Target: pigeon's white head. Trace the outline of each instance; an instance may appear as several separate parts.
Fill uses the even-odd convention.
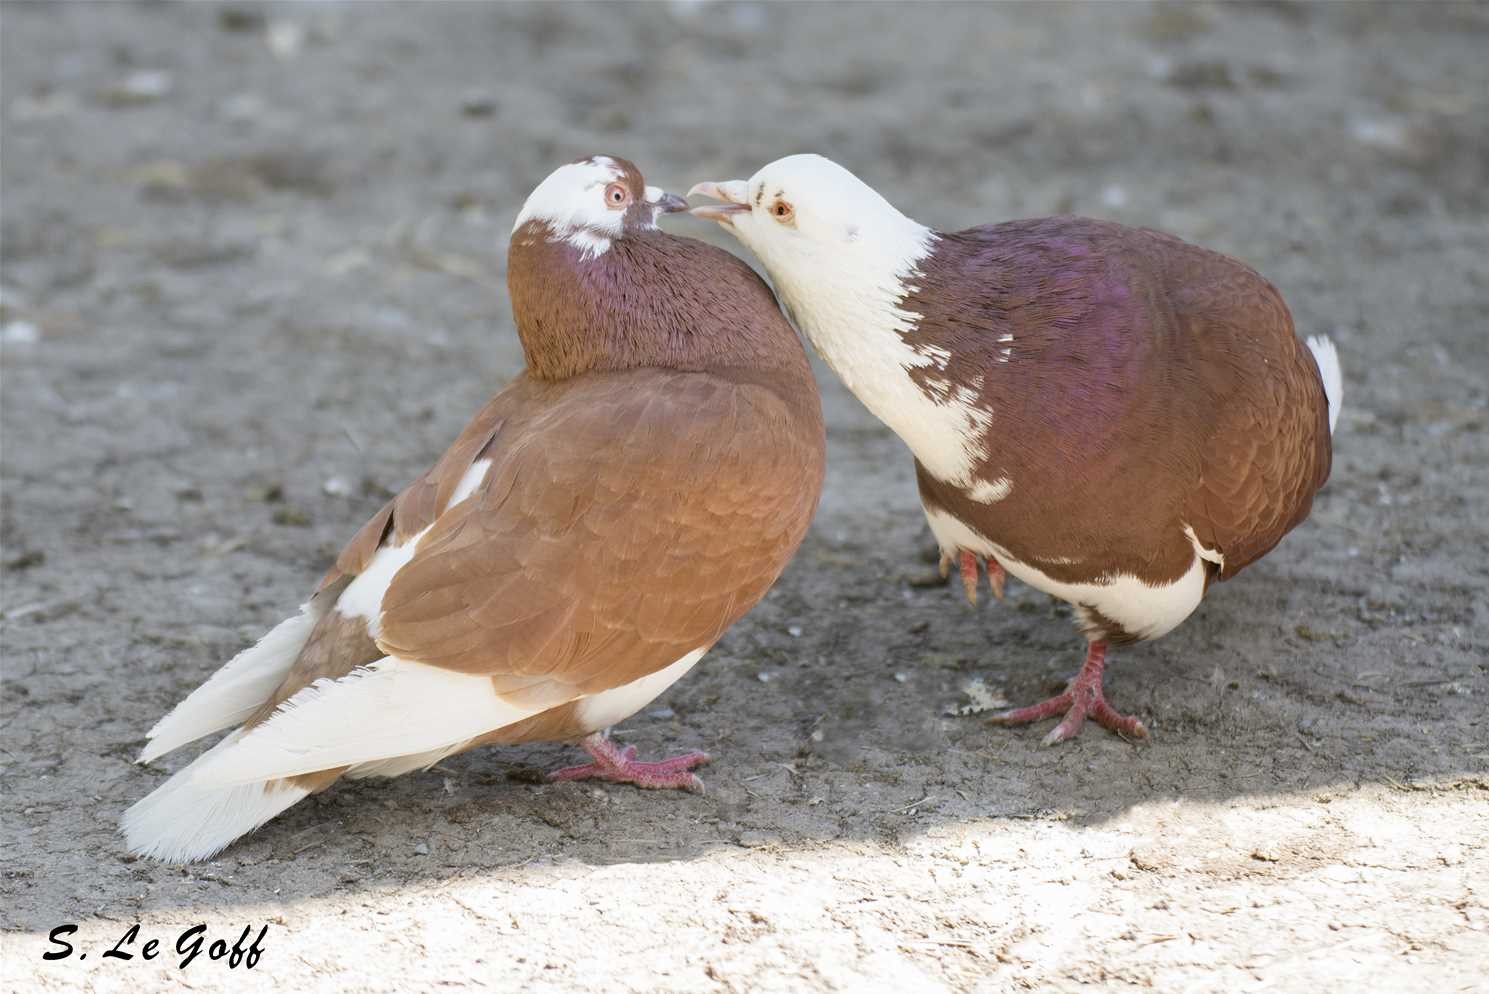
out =
[[[705,195],[723,202],[692,208],[692,215],[720,223],[759,257],[785,295],[794,296],[793,287],[838,283],[845,274],[880,284],[895,280],[909,272],[926,251],[933,233],[897,210],[876,191],[838,163],[816,154],[797,154],[769,163],[748,180],[698,183],[688,195]]]
[[[544,179],[526,200],[513,225],[514,238],[523,226],[535,221],[548,229],[547,238],[573,243],[586,258],[601,255],[609,249],[613,241],[629,232],[655,229],[658,214],[686,210],[686,201],[657,187],[647,186],[639,170],[627,159],[598,154],[563,165]]]
[[[689,193],[714,197],[722,203],[692,208],[693,215],[718,222],[762,261],[789,316],[840,378],[871,411],[905,439],[920,460],[942,480],[971,479],[965,439],[974,435],[978,415],[959,402],[945,409],[945,397],[931,397],[910,372],[942,362],[947,352],[913,348],[905,339],[922,318],[911,300],[933,265],[937,234],[898,211],[872,188],[834,162],[815,154],[787,156],[766,166],[748,180],[699,183]]]

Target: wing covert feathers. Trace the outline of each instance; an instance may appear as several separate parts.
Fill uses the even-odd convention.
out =
[[[636,370],[563,385],[563,396],[550,397],[539,419],[510,418],[486,456],[493,460],[480,489],[436,521],[411,561],[395,575],[384,599],[379,644],[389,655],[503,681],[539,677],[570,688],[573,696],[595,693],[640,679],[701,646],[710,645],[769,588],[796,549],[814,510],[822,472],[821,424],[802,423],[770,389],[706,374]]]

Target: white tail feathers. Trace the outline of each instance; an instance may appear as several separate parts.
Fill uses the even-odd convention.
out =
[[[299,691],[267,720],[247,730],[237,729],[127,811],[121,825],[131,852],[176,863],[206,859],[308,795],[309,790],[287,782],[285,778],[349,765],[351,776],[394,776],[430,765],[484,733],[530,716],[536,709],[511,706],[497,696],[490,678],[457,673],[390,657],[336,680],[323,679]]]
[[[127,810],[120,825],[131,853],[170,862],[189,862],[206,859],[307,796],[309,791],[282,781],[219,786],[197,784],[196,771],[204,764],[233,749],[245,734],[236,731]]]
[[[1319,368],[1328,405],[1329,424],[1331,435],[1334,431],[1342,405],[1343,395],[1342,371],[1336,347],[1330,338],[1321,335],[1309,337],[1307,343]]]
[[[337,680],[322,679],[296,693],[265,721],[251,730],[229,750],[222,751],[196,769],[195,782],[203,786],[240,784],[386,760],[445,749],[523,719],[544,708],[513,705],[497,695],[489,677],[464,674],[394,657],[386,657]],[[427,765],[418,759],[405,768]]]
[[[345,776],[349,779],[358,779],[370,777],[380,777],[393,778],[409,773],[427,769],[449,756],[460,751],[468,744],[469,740],[466,740],[425,752],[406,755],[356,765],[347,770]]]
[[[243,722],[268,699],[290,670],[327,605],[318,598],[302,607],[301,613],[279,624],[253,646],[239,653],[158,722],[147,735],[148,741],[137,761],[147,763],[179,747],[211,733]]]
[[[176,863],[206,859],[308,795],[309,791],[283,778],[347,766],[351,776],[394,776],[429,766],[484,733],[530,716],[542,707],[515,707],[498,697],[489,677],[461,674],[389,656],[338,680],[322,679],[296,693],[265,721],[248,730],[237,729],[126,812],[121,825],[131,852]]]
[[[491,680],[387,656],[338,680],[322,679],[296,693],[267,720],[249,729],[237,729],[124,813],[121,826],[132,853],[177,863],[206,859],[308,795],[308,790],[285,781],[288,777],[349,766],[351,776],[394,776],[429,766],[487,732],[521,720],[553,703],[549,700],[532,706],[512,705],[497,695]],[[142,762],[219,729],[245,720],[268,699],[292,665],[328,604],[312,602],[300,615],[277,626],[256,645],[238,655],[152,729]]]

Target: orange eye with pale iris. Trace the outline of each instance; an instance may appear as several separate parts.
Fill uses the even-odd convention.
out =
[[[607,206],[613,209],[621,209],[629,205],[631,198],[629,190],[622,183],[611,183],[605,190],[605,199]]]
[[[791,204],[782,200],[776,200],[770,209],[771,216],[778,221],[784,223],[788,222],[793,218],[794,210]]]

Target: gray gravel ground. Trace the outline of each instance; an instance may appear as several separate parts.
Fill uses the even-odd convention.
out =
[[[6,4],[0,14],[3,346],[3,985],[5,990],[568,991],[1471,991],[1489,977],[1489,597],[1489,385],[1489,7],[1444,4],[900,7],[680,4],[643,6]],[[205,865],[181,868],[128,859],[114,831],[118,814],[186,759],[143,770],[130,764],[151,722],[235,651],[293,608],[343,539],[448,443],[467,415],[521,365],[503,287],[506,230],[525,193],[558,162],[597,151],[625,154],[673,191],[807,149],[839,158],[919,219],[942,226],[1068,210],[1159,227],[1245,258],[1281,286],[1302,329],[1336,336],[1348,379],[1333,478],[1308,522],[1163,641],[1120,653],[1108,689],[1156,733],[1140,747],[1095,730],[1055,751],[1037,745],[1044,729],[997,730],[965,710],[990,697],[1025,702],[1058,685],[1079,660],[1066,611],[1025,587],[975,610],[933,584],[907,453],[826,374],[831,469],[819,519],[787,576],[696,672],[617,733],[651,752],[703,746],[716,754],[704,797],[530,780],[573,754],[561,746],[479,751],[398,781],[338,784]],[[196,922],[217,937],[268,924],[258,966],[102,957],[133,922],[167,948]],[[70,921],[82,958],[44,962],[49,929]],[[674,229],[714,240],[708,226],[682,218]]]

